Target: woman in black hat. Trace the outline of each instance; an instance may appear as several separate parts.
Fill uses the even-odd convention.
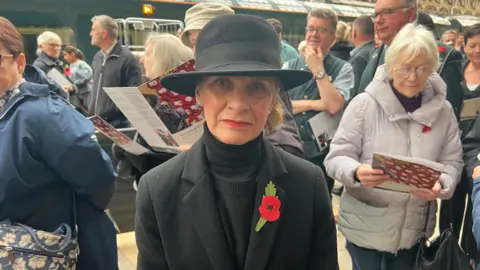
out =
[[[292,70],[281,70],[280,44],[274,30],[269,23],[258,17],[246,15],[226,15],[213,20],[204,27],[197,40],[196,72],[172,74],[163,78],[162,83],[165,87],[179,93],[197,97],[197,101],[203,106],[206,122],[203,136],[190,150],[179,155],[144,175],[137,193],[136,239],[138,247],[138,269],[214,269],[218,270],[245,269],[320,269],[325,270],[338,269],[335,223],[323,173],[317,166],[272,146],[263,136],[263,131],[268,132],[280,126],[283,120],[283,106],[278,96],[278,92],[303,84],[313,76],[308,72]]]

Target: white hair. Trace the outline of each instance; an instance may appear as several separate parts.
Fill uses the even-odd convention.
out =
[[[399,63],[398,56],[402,54],[408,56],[401,60],[407,63],[418,57],[421,51],[425,51],[428,60],[434,71],[438,69],[439,63],[439,55],[437,45],[435,41],[435,38],[431,31],[427,30],[423,25],[415,26],[412,22],[403,27],[393,40],[386,53],[385,58],[386,69],[390,77],[393,73],[393,70],[396,65],[404,63]]]
[[[60,36],[53,32],[49,31],[45,31],[38,36],[37,40],[37,44],[38,46],[47,44],[50,41],[59,41],[59,43],[62,43]]]

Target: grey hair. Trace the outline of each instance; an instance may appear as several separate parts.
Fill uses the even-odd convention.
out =
[[[118,25],[112,17],[105,15],[98,15],[96,16],[95,16],[91,19],[92,23],[98,21],[101,26],[107,31],[109,37],[115,40],[117,39],[119,30],[118,29]]]
[[[58,41],[61,43],[62,43],[61,37],[55,33],[54,32],[46,31],[45,31],[38,36],[37,40],[37,44],[38,46],[46,44],[49,41],[53,40]]]
[[[333,29],[330,29],[334,32],[335,32],[337,27],[338,17],[336,13],[333,10],[325,8],[319,8],[313,10],[308,13],[307,19],[311,17],[324,19],[328,19]]]

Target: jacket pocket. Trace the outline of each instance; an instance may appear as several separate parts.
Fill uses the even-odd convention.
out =
[[[341,200],[341,212],[353,214],[360,216],[368,216],[372,217],[385,216],[388,210],[388,206],[386,207],[380,207],[372,206],[366,203],[355,198],[348,193],[344,193]]]

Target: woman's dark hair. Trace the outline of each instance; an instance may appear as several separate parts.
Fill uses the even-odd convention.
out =
[[[436,28],[433,20],[430,15],[427,14],[422,12],[419,12],[417,15],[417,24],[423,26],[433,33],[436,39],[438,39],[437,33],[436,32]]]
[[[84,55],[76,46],[72,45],[67,45],[66,47],[65,45],[64,51],[69,53],[71,54],[73,53],[77,59],[81,60],[85,60],[85,56]]]
[[[3,17],[0,17],[0,44],[11,54],[16,58],[22,53],[24,53],[24,48],[23,39],[21,35],[13,24],[7,19]]]
[[[464,32],[464,44],[467,44],[469,38],[472,38],[476,36],[480,36],[480,23],[477,23],[467,28]]]

